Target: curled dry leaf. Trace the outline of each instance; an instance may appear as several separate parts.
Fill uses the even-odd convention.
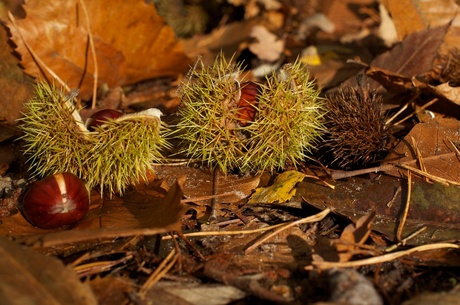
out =
[[[27,2],[24,6],[27,15],[26,19],[16,20],[17,28],[12,23],[8,23],[13,42],[18,46],[16,50],[21,56],[21,63],[26,73],[36,77],[42,74],[24,43],[24,39],[42,61],[72,88],[80,88],[81,99],[87,99],[91,96],[94,79],[95,66],[89,50],[89,39],[86,22],[89,22],[97,55],[98,77],[100,83],[105,83],[110,87],[133,83],[146,79],[160,76],[173,75],[186,71],[190,61],[184,53],[181,45],[176,39],[173,31],[158,15],[154,6],[141,1],[128,1],[118,0],[109,2],[98,0],[90,1],[76,0],[61,2],[40,0]],[[85,19],[81,4],[86,6],[90,20]]]

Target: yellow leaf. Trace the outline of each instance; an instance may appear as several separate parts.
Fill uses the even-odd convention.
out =
[[[296,184],[304,179],[305,175],[297,171],[286,171],[277,177],[272,185],[268,187],[264,188],[260,188],[256,189],[254,193],[249,200],[248,203],[272,203],[276,202],[280,203],[285,202],[289,200],[295,195],[296,191],[294,188]]]

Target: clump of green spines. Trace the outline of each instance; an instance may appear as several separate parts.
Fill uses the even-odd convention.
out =
[[[61,172],[70,172],[85,180],[89,188],[99,186],[101,193],[107,191],[111,194],[116,192],[122,194],[128,185],[143,179],[152,168],[152,162],[158,162],[162,159],[161,150],[167,146],[166,140],[162,137],[161,112],[156,109],[150,109],[139,113],[124,115],[117,119],[110,119],[104,124],[95,128],[95,132],[89,132],[84,125],[74,104],[72,95],[65,95],[53,85],[49,85],[41,81],[36,87],[35,96],[25,104],[26,111],[19,127],[25,132],[22,137],[24,141],[25,153],[28,157],[33,176],[41,177]]]
[[[314,87],[314,83],[309,78],[309,73],[298,60],[294,63],[285,65],[279,72],[266,79],[267,83],[263,88],[258,100],[258,110],[256,120],[246,128],[251,135],[246,156],[242,165],[242,169],[254,170],[283,168],[287,162],[296,165],[307,157],[308,153],[315,148],[322,129],[321,119],[323,115],[323,106],[322,101],[319,97],[319,91]]]
[[[238,86],[236,78],[240,72],[240,67],[231,62],[227,62],[223,56],[219,56],[212,67],[205,67],[201,60],[196,63],[201,65],[191,70],[186,81],[181,85],[182,105],[179,111],[181,119],[177,126],[179,133],[178,137],[185,140],[187,145],[185,152],[190,156],[201,160],[210,166],[217,164],[224,172],[241,164],[241,158],[246,150],[247,139],[241,134],[242,128],[237,125],[237,116],[236,98]]]
[[[242,123],[238,101],[242,95],[240,79],[241,67],[231,62],[226,62],[221,54],[212,67],[206,67],[198,60],[200,70],[193,68],[180,90],[182,105],[179,112],[178,136],[187,142],[184,152],[193,158],[200,159],[209,166],[216,166],[224,172],[235,168],[251,172],[283,168],[288,162],[296,166],[314,146],[321,130],[322,104],[317,91],[310,80],[308,72],[299,62],[284,66],[278,74],[267,77],[266,84],[257,84],[259,88],[256,101],[253,105],[255,114],[249,124]]]

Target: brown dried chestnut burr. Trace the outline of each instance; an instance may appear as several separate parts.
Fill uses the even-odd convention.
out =
[[[51,229],[64,228],[74,224],[83,219],[89,209],[89,193],[84,182],[72,173],[59,173],[36,182],[31,186],[25,195],[23,201],[23,213],[26,219],[34,226],[44,229]]]
[[[104,124],[105,123],[110,119],[115,119],[120,117],[124,114],[122,112],[112,109],[104,109],[96,112],[92,114],[86,123],[86,126],[89,131],[94,131],[96,127],[97,127]]]
[[[368,87],[360,84],[358,88],[350,87],[345,87],[327,95],[325,106],[326,114],[324,117],[326,129],[323,135],[324,141],[319,147],[322,154],[321,158],[324,163],[334,168],[346,169],[346,170],[364,167],[380,158],[386,152],[386,148],[389,138],[389,130],[386,124],[387,116],[382,110],[382,97],[374,92],[370,91]]]

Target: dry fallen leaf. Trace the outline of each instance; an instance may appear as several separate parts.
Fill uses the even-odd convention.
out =
[[[203,285],[182,283],[180,286],[161,283],[163,284],[158,284],[148,291],[146,298],[153,301],[149,304],[156,305],[168,304],[187,305],[205,304],[210,305],[229,304],[245,297],[246,293],[235,287],[228,285],[215,284],[211,283]]]
[[[460,105],[460,87],[452,87],[448,82],[435,86],[420,82],[416,80],[414,80],[414,85],[423,90],[443,99],[450,101],[458,105]]]
[[[56,258],[47,256],[32,250],[26,249],[2,236],[0,236],[0,280],[1,284],[0,301],[1,304],[48,304],[89,305],[98,303],[89,286],[85,283],[81,283],[72,269],[65,267],[63,263]]]
[[[415,149],[420,150],[421,156],[427,173],[442,178],[460,183],[460,163],[452,143],[460,144],[460,137],[459,133],[460,127],[460,123],[457,119],[437,117],[414,126],[406,137],[394,148],[392,153],[385,159],[389,160],[393,160],[397,159],[397,164],[406,164],[413,168],[420,169],[417,156]],[[385,172],[399,177],[399,169],[395,168],[394,170]],[[415,139],[416,146],[415,148],[412,139]],[[408,165],[407,161],[415,161]]]
[[[279,59],[284,49],[284,41],[280,39],[275,35],[270,32],[263,26],[257,25],[252,28],[250,33],[250,37],[257,40],[249,45],[249,50],[256,55],[259,59],[272,62]]]
[[[160,179],[166,179],[169,181],[173,180],[182,175],[186,175],[187,179],[183,189],[185,197],[190,201],[209,196],[217,195],[216,203],[236,203],[249,196],[255,188],[259,185],[261,175],[241,177],[237,175],[225,175],[219,174],[215,177],[213,177],[212,171],[209,170],[190,167],[166,166],[167,165],[156,168],[157,176]]]
[[[134,83],[154,77],[179,74],[186,71],[190,62],[184,53],[180,42],[175,38],[173,30],[157,14],[154,6],[143,1],[129,1],[117,0],[108,2],[100,0],[75,0],[60,2],[46,0],[28,1],[24,6],[27,15],[25,19],[16,20],[17,28],[10,22],[8,26],[11,32],[13,42],[18,46],[16,50],[21,56],[21,64],[29,75],[37,77],[42,73],[24,44],[24,40],[43,62],[53,70],[71,88],[80,88],[81,99],[87,99],[92,95],[95,67],[89,46],[89,39],[86,22],[89,22],[97,56],[98,74],[99,84],[105,83],[110,87]],[[86,20],[82,4],[86,6],[90,20]]]
[[[399,39],[401,40],[409,34],[420,30],[445,24],[450,22],[456,15],[456,11],[458,8],[454,1],[422,0],[384,0],[383,3],[390,13],[394,21],[398,34]]]
[[[301,173],[297,171],[286,171],[277,177],[272,185],[268,187],[264,188],[260,188],[256,189],[254,193],[251,197],[248,202],[249,204],[260,203],[272,203],[276,202],[281,203],[288,201],[294,196],[296,192],[295,185],[301,181],[305,178],[305,174]]]
[[[380,69],[392,72],[403,77],[412,78],[429,72],[433,67],[433,61],[439,50],[449,26],[449,24],[438,27],[424,30],[412,34],[408,36],[399,44],[394,47],[389,51],[382,54],[375,58],[370,64],[373,70],[366,71],[366,74],[379,82],[387,88],[393,89],[393,87],[398,88],[398,85],[393,85],[381,77]]]
[[[338,253],[339,261],[344,262],[348,261],[355,255],[355,251],[359,249],[356,245],[361,245],[365,243],[371,232],[372,228],[372,224],[375,217],[375,213],[376,212],[372,211],[366,215],[361,217],[357,220],[356,224],[349,224],[342,232],[339,239],[336,241],[335,245]]]
[[[296,199],[301,198],[318,208],[330,207],[336,213],[345,216],[355,222],[362,216],[366,215],[371,210],[375,210],[376,214],[372,229],[383,234],[388,239],[397,242],[395,234],[398,223],[407,200],[407,180],[385,175],[377,175],[374,180],[368,178],[356,177],[336,181],[334,190],[318,184],[303,182],[298,185]],[[460,188],[456,186],[447,187],[437,183],[428,183],[413,176],[411,197],[409,213],[404,228],[402,237],[405,237],[426,225],[426,230],[409,240],[406,245],[418,245],[449,240],[457,240],[460,232],[460,208],[458,203],[460,196]]]
[[[23,104],[26,101],[32,96],[33,83],[31,78],[26,76],[20,67],[19,67],[17,58],[12,54],[10,45],[8,43],[8,35],[5,27],[1,24],[0,29],[0,92],[2,92],[2,98],[0,102],[1,109],[0,120],[6,120],[11,124],[15,123],[15,120],[20,117]]]

